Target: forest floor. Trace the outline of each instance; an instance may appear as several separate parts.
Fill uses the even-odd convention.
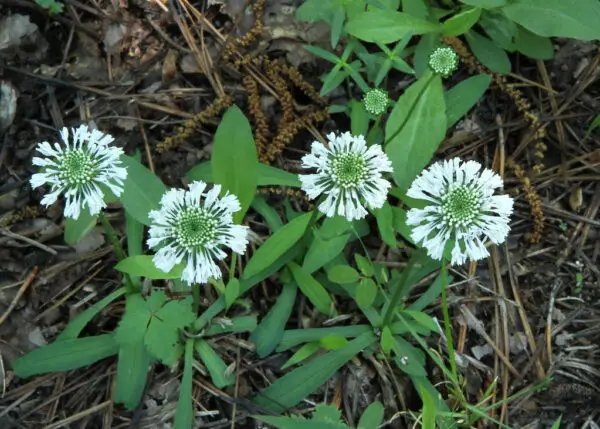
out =
[[[267,0],[258,22],[242,0],[168,1],[168,14],[156,2],[140,0],[65,0],[64,13],[51,17],[31,0],[0,0],[0,301],[0,428],[169,428],[175,411],[181,368],[152,367],[143,403],[133,412],[112,404],[111,398],[117,359],[106,359],[84,369],[21,380],[10,371],[12,360],[53,340],[75,315],[120,285],[112,248],[99,226],[74,247],[63,242],[64,221],[60,202],[44,210],[39,204],[43,192],[31,189],[29,179],[35,169],[31,162],[36,142],[57,139],[57,128],[88,122],[113,135],[126,153],[141,152],[143,162],[169,186],[182,186],[187,171],[210,156],[213,135],[224,108],[235,101],[256,125],[264,118],[267,127],[254,129],[266,142],[259,150],[260,159],[291,172],[299,172],[299,160],[312,141],[334,130],[346,130],[350,123],[344,114],[326,114],[328,105],[347,103],[353,96],[343,87],[325,99],[318,97],[319,77],[328,67],[303,49],[302,44],[329,45],[327,25],[299,23],[294,17],[297,0]],[[522,113],[495,83],[469,115],[450,131],[435,156],[439,159],[460,156],[490,165],[499,146],[506,191],[516,198],[510,238],[483,263],[451,269],[456,283],[448,287],[458,351],[480,364],[467,370],[466,390],[476,396],[498,377],[495,401],[550,377],[547,388],[521,397],[495,412],[513,427],[546,428],[562,413],[565,427],[598,427],[600,414],[600,135],[596,130],[586,137],[587,127],[600,110],[600,53],[596,44],[556,39],[554,60],[544,62],[513,56],[513,73],[506,78],[529,99],[545,131],[543,164],[536,175],[533,167],[542,161]],[[200,428],[256,428],[249,400],[291,355],[285,352],[260,361],[242,340],[223,345],[223,352],[238,363],[236,388],[220,391],[196,371],[194,394],[197,407],[205,412]],[[402,375],[384,368],[388,381],[368,365],[357,366],[355,361],[340,370],[325,388],[307,398],[307,404],[333,400],[350,423],[357,421],[357,403],[382,399],[390,420],[396,411],[418,411],[420,403]],[[85,329],[88,334],[111,331],[123,310],[123,302],[114,302]],[[248,298],[260,319],[275,298],[267,287],[253,289]],[[365,240],[383,262],[403,263],[374,236]],[[397,73],[385,83],[395,99],[414,77]],[[125,230],[122,209],[110,206],[106,214],[120,231]],[[271,204],[281,204],[281,189],[262,189]],[[301,302],[289,325],[303,327]],[[450,79],[456,84],[470,75],[462,68]],[[404,416],[391,422],[389,427],[408,427]],[[297,208],[307,206],[302,197],[290,195]],[[540,196],[533,215],[528,196]],[[534,220],[543,218],[543,231],[534,229]],[[250,43],[234,41],[251,32]],[[440,317],[439,302],[429,310]],[[441,376],[431,367],[432,383]],[[528,189],[519,175],[530,178]],[[398,388],[405,399],[398,403]]]

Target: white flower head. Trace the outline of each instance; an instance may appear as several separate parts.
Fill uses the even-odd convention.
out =
[[[451,256],[451,264],[463,264],[467,259],[478,260],[486,258],[489,254],[485,246],[487,239],[498,245],[505,240],[510,229],[509,222],[513,209],[513,199],[506,195],[494,195],[496,189],[502,186],[502,178],[490,169],[482,169],[482,165],[474,161],[464,162],[457,158],[434,164],[416,178],[407,192],[407,196],[427,201],[428,205],[422,209],[410,209],[407,215],[407,224],[413,226],[412,237],[416,243],[421,243],[432,259],[441,260],[448,240],[454,240]]]
[[[82,125],[75,129],[62,128],[60,133],[63,144],[55,143],[51,146],[48,142],[38,143],[37,149],[45,158],[33,157],[32,164],[42,167],[41,172],[33,175],[30,181],[32,187],[36,188],[46,184],[50,184],[50,192],[41,200],[41,204],[48,206],[56,202],[59,195],[63,195],[65,199],[64,217],[78,219],[83,208],[87,207],[91,215],[97,215],[106,205],[101,185],[108,187],[115,196],[120,196],[123,189],[123,183],[127,176],[127,169],[121,166],[120,157],[123,153],[122,148],[108,146],[114,141],[112,136],[96,130],[89,130],[87,125]]]
[[[436,73],[445,78],[449,77],[458,67],[459,63],[459,58],[455,51],[450,46],[436,48],[429,58],[429,67]]]
[[[326,196],[325,200],[318,206],[319,210],[327,216],[331,217],[337,214],[351,221],[364,218],[367,214],[364,204],[372,209],[381,208],[385,203],[390,185],[389,181],[382,177],[382,172],[393,172],[390,160],[379,145],[373,145],[368,148],[363,135],[353,136],[348,132],[338,135],[331,133],[327,136],[329,141],[328,147],[317,141],[313,142],[311,148],[311,153],[302,157],[302,167],[307,168],[316,168],[316,174],[299,175],[303,189],[311,200],[322,194]]]
[[[214,185],[210,190],[205,192],[207,185],[201,181],[195,181],[188,185],[188,190],[180,189],[170,189],[163,196],[160,202],[160,210],[150,211],[149,216],[152,222],[149,232],[148,246],[158,250],[153,259],[154,265],[166,273],[185,259],[186,265],[182,274],[182,280],[188,284],[205,283],[211,278],[219,279],[222,274],[215,260],[222,260],[227,256],[221,247],[227,247],[239,254],[243,254],[248,243],[247,236],[249,227],[233,224],[233,214],[241,209],[238,197],[227,193],[220,199],[221,185]]]

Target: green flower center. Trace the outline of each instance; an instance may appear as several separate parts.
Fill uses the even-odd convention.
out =
[[[209,215],[201,209],[193,208],[188,208],[181,212],[175,226],[175,230],[178,242],[185,247],[190,247],[203,246],[215,239],[217,234],[216,228],[217,222],[215,218]]]
[[[367,169],[365,158],[360,154],[354,153],[347,153],[345,154],[337,155],[332,161],[332,178],[337,185],[345,188],[358,186],[364,179]]]
[[[445,47],[436,49],[431,55],[429,61],[429,65],[434,72],[446,77],[450,76],[458,67],[458,55],[454,52],[452,48]]]
[[[388,106],[389,100],[386,92],[380,89],[375,88],[368,91],[365,95],[363,100],[365,109],[368,112],[374,115],[378,115],[384,112]]]
[[[464,227],[470,225],[476,219],[480,212],[481,202],[476,192],[466,186],[458,186],[447,194],[442,200],[442,218],[450,227]]]
[[[64,154],[61,164],[61,171],[59,174],[60,179],[69,185],[73,186],[77,186],[91,182],[96,173],[96,169],[91,156],[87,153],[83,151],[72,151]]]

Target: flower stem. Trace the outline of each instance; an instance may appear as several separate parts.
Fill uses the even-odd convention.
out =
[[[232,255],[230,265],[230,270],[229,279],[234,278],[236,273],[235,274],[237,258],[237,253],[233,252],[232,251]]]
[[[116,256],[119,262],[126,258],[125,252],[118,239],[116,232],[101,210],[99,217],[103,226],[107,236],[113,247]],[[128,274],[124,274],[127,290],[131,292],[137,291],[129,275]]]
[[[447,346],[449,354],[449,359],[452,373],[454,380],[458,381],[457,372],[457,368],[455,358],[455,352],[452,335],[452,330],[451,326],[446,292],[447,280],[447,271],[445,258],[442,259],[441,276],[441,287],[442,307],[444,319],[445,332],[447,340]]]

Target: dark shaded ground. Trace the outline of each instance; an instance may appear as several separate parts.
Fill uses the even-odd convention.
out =
[[[56,138],[56,129],[89,121],[113,135],[128,154],[140,150],[145,163],[169,185],[180,186],[185,172],[210,155],[211,141],[220,113],[198,117],[183,139],[173,138],[179,126],[196,113],[234,100],[253,120],[262,158],[290,171],[298,171],[298,159],[314,138],[349,124],[341,114],[326,118],[323,109],[328,103],[343,104],[349,96],[341,90],[323,101],[286,71],[291,64],[304,72],[307,81],[319,88],[318,75],[325,69],[299,47],[304,43],[328,43],[326,26],[299,24],[293,20],[294,2],[266,1],[259,27],[251,14],[244,13],[243,1],[231,1],[219,11],[221,1],[169,3],[170,15],[150,1],[66,1],[65,13],[50,20],[31,0],[0,0],[0,17],[10,20],[21,19],[6,39],[0,38],[0,112],[16,112],[0,115],[0,356],[1,368],[0,428],[117,427],[170,428],[177,401],[180,369],[153,368],[143,405],[133,413],[112,405],[111,395],[117,361],[110,358],[83,370],[19,380],[10,372],[11,360],[49,341],[80,311],[121,285],[112,267],[116,261],[100,227],[75,248],[64,244],[61,204],[43,210],[38,204],[42,194],[28,186],[35,143]],[[590,427],[600,420],[600,306],[599,279],[600,138],[597,132],[585,139],[586,128],[600,110],[599,53],[596,45],[557,39],[555,60],[543,63],[515,56],[510,80],[530,99],[546,130],[544,168],[530,181],[540,198],[546,225],[539,244],[528,243],[533,221],[522,183],[509,166],[505,170],[507,189],[518,200],[509,242],[495,250],[487,262],[452,272],[456,282],[450,289],[458,346],[466,359],[467,389],[474,404],[492,380],[499,378],[494,400],[499,401],[551,374],[552,380],[546,390],[529,394],[499,409],[494,416],[514,427],[547,428],[561,413],[566,427]],[[527,123],[506,94],[493,85],[474,111],[450,133],[438,152],[439,157],[463,156],[504,168],[512,158],[529,176],[536,158]],[[194,390],[203,428],[230,427],[235,408],[239,427],[257,427],[246,415],[257,411],[244,400],[282,373],[278,368],[290,355],[276,355],[260,362],[243,337],[224,337],[217,344],[227,363],[238,361],[238,388],[220,392],[210,384],[210,379],[196,372]],[[336,402],[353,425],[365,405],[376,399],[384,401],[392,427],[406,427],[414,421],[410,416],[395,414],[405,403],[416,412],[420,406],[406,379],[381,362],[360,357],[361,366],[350,363],[310,400]],[[125,305],[116,301],[86,328],[88,334],[112,331]],[[276,297],[276,285],[266,285],[247,296],[253,310],[263,315]],[[379,260],[393,266],[405,257],[370,237],[367,242]],[[320,326],[300,301],[289,326],[305,326],[303,317]],[[392,76],[387,85],[394,97],[411,81],[407,76]],[[107,210],[112,223],[123,229],[123,213],[117,206]],[[247,48],[231,41],[249,32],[254,35]],[[274,205],[282,201],[273,190],[265,190]],[[469,76],[463,68],[452,79],[453,84]],[[249,216],[254,226],[263,222],[257,215]],[[191,5],[205,14],[195,19]],[[304,200],[293,196],[294,205],[304,206]],[[268,75],[274,64],[280,64],[276,75]],[[441,380],[432,368],[433,381]]]

